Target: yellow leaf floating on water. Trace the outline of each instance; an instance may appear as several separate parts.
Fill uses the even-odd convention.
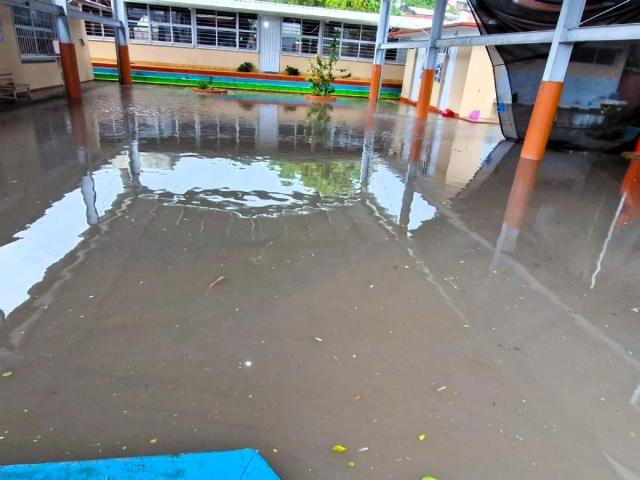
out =
[[[355,398],[356,401],[358,401],[362,399],[363,397],[363,395],[357,395]]]
[[[341,445],[338,444],[333,446],[332,450],[337,453],[341,453],[346,451],[347,449],[347,448]]]
[[[419,437],[420,441],[423,441],[425,438],[425,434],[420,434]]]
[[[10,372],[6,372],[2,373],[2,377],[10,377],[12,374],[12,372],[8,371]]]
[[[355,463],[353,461],[349,461],[351,462],[348,462],[348,466],[351,467],[355,467]]]
[[[151,438],[150,443],[153,444],[157,443],[157,439],[152,439]]]
[[[273,451],[274,453],[278,453],[278,449],[274,448]]]

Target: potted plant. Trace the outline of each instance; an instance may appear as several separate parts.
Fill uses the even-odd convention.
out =
[[[315,57],[315,63],[309,60],[309,73],[306,80],[311,83],[310,87],[313,93],[305,95],[305,99],[315,102],[332,103],[336,101],[337,97],[331,94],[336,90],[333,86],[333,81],[337,78],[349,78],[352,74],[346,73],[349,69],[336,69],[335,66],[339,57],[339,46],[336,38],[333,37],[330,47],[330,53],[327,59],[323,59],[318,53]],[[338,76],[334,75],[334,71],[338,73]]]
[[[193,92],[199,95],[224,95],[229,92],[225,89],[215,88],[212,81],[211,76],[208,81],[203,79],[198,80],[195,87],[191,87]]]

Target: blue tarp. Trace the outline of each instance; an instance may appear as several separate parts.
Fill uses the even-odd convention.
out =
[[[229,480],[280,480],[257,451],[248,449],[223,452],[209,452],[178,455],[171,455],[54,463],[15,465],[0,467],[0,479],[5,480],[70,480],[147,480],[151,479],[192,480],[212,479]]]

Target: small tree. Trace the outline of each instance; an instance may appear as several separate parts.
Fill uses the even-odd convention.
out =
[[[310,82],[313,95],[325,96],[329,96],[336,90],[333,86],[333,81],[337,78],[348,78],[351,76],[347,68],[343,69],[336,69],[335,66],[339,57],[339,48],[337,38],[333,37],[330,47],[330,53],[327,59],[323,59],[318,53],[315,57],[315,65],[310,59],[309,64],[309,72],[306,80]],[[334,71],[338,73],[337,77],[334,75]]]

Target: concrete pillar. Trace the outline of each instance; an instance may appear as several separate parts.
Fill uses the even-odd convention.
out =
[[[72,39],[67,14],[67,3],[63,0],[55,0],[55,4],[62,7],[64,11],[64,15],[56,17],[61,63],[67,97],[73,100],[80,100],[82,96],[76,51]]]
[[[573,47],[572,43],[561,42],[567,29],[579,27],[586,0],[564,0],[560,14],[543,76],[523,145],[521,157],[531,160],[538,161],[542,160],[553,124],[561,96],[564,83],[564,79]]]
[[[438,55],[438,49],[432,44],[437,40],[441,38],[447,4],[446,0],[436,0],[436,4],[430,32],[429,46],[427,48],[421,78],[420,90],[418,95],[416,113],[416,118],[425,120],[428,116],[433,85]]]
[[[376,42],[376,47],[372,69],[370,87],[369,100],[373,101],[377,101],[379,97],[382,80],[382,74],[385,55],[386,51],[381,49],[380,45],[387,41],[389,26],[389,22],[391,11],[391,0],[382,0],[380,6],[380,10]]]
[[[116,28],[115,34],[117,49],[117,56],[119,79],[120,84],[125,85],[131,85],[132,81],[129,50],[128,45],[128,33],[126,9],[125,7],[124,0],[111,0],[113,17],[122,23],[122,27]]]

